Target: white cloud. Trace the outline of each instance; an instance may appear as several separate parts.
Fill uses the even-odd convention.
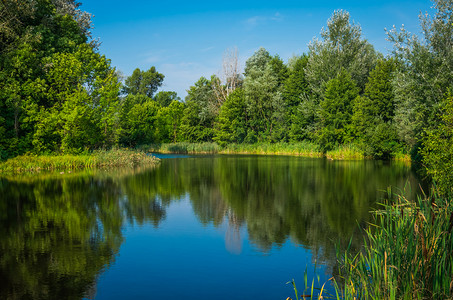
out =
[[[245,24],[247,29],[252,29],[258,26],[259,25],[264,24],[268,22],[279,22],[284,20],[284,16],[282,15],[278,12],[271,16],[254,16],[249,18],[244,21],[244,25]]]

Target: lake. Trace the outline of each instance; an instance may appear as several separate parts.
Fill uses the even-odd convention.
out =
[[[279,156],[163,156],[160,165],[150,168],[81,171],[77,172],[28,174],[0,177],[0,299],[278,299],[295,298],[292,285],[286,283],[294,279],[302,292],[305,270],[310,280],[318,276],[321,283],[326,282],[336,271],[335,245],[345,246],[352,240],[352,247],[359,248],[361,240],[359,227],[371,219],[370,211],[390,193],[400,192],[413,199],[419,189],[419,180],[409,165],[371,161],[339,161]]]

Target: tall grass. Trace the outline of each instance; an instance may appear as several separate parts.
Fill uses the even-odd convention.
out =
[[[364,231],[364,246],[358,253],[352,251],[350,245],[346,251],[337,249],[337,257],[339,274],[330,279],[335,290],[335,295],[325,293],[324,287],[326,283],[322,284],[318,281],[307,282],[306,273],[304,278],[305,288],[303,294],[298,294],[294,279],[292,283],[296,294],[296,299],[319,299],[372,300],[415,299],[426,300],[436,299],[440,300],[453,299],[453,199],[449,197],[442,197],[434,191],[430,196],[419,197],[416,202],[407,200],[404,196],[398,196],[389,204],[383,204],[383,208],[374,213],[374,220]]]
[[[323,156],[319,146],[313,143],[308,142],[288,143],[268,143],[246,144],[229,144],[220,152],[226,154],[246,154],[277,155],[291,155],[309,157],[321,157]]]
[[[333,150],[327,152],[325,155],[328,159],[339,160],[362,160],[366,158],[363,153],[363,150],[362,150],[358,147],[352,144],[347,144],[349,145],[343,145]]]
[[[245,144],[230,144],[222,148],[216,143],[191,143],[182,142],[180,143],[147,145],[139,146],[138,149],[151,152],[166,153],[191,154],[250,154],[273,155],[294,155],[308,157],[322,157],[323,155],[318,145],[309,142],[289,143],[267,143]]]
[[[91,154],[71,155],[48,155],[40,156],[28,155],[20,156],[10,159],[5,162],[0,163],[0,172],[15,172],[28,171],[51,170],[79,169],[83,168],[104,167],[136,166],[139,165],[152,165],[157,163],[158,159],[143,152],[123,149],[121,150],[95,151]]]
[[[363,251],[352,254],[349,250],[344,253],[338,252],[340,271],[340,279],[343,284],[340,295],[344,299],[453,299],[453,240],[452,236],[453,220],[453,199],[440,197],[436,192],[428,197],[420,198],[415,202],[409,201],[400,195],[394,204],[386,204],[382,210],[375,212],[375,222],[365,231],[366,235]]]
[[[195,143],[182,142],[178,143],[167,143],[161,144],[143,145],[138,147],[138,149],[148,152],[165,153],[188,154],[216,154],[220,152],[220,146],[216,143],[205,142],[203,143]]]

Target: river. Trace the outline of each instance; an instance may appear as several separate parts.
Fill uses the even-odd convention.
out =
[[[413,200],[419,190],[419,181],[409,165],[374,161],[338,161],[280,156],[170,156],[163,156],[160,165],[151,168],[95,170],[0,176],[0,299],[275,299],[294,298],[293,286],[286,283],[294,279],[303,292],[305,270],[309,280],[316,277],[316,285],[326,282],[336,271],[335,245],[344,246],[352,239],[352,247],[359,248],[361,241],[359,228],[371,220],[370,211],[392,193],[402,193]]]

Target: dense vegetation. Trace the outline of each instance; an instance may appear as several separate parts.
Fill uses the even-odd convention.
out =
[[[438,199],[447,199],[423,206],[427,215],[440,217],[452,211],[448,198],[453,192],[453,0],[434,0],[434,15],[420,15],[422,34],[416,35],[394,28],[386,33],[394,46],[393,52],[386,57],[377,51],[362,35],[361,28],[351,20],[349,13],[341,10],[335,11],[320,35],[310,43],[308,53],[293,57],[286,63],[277,55],[271,55],[264,47],[257,50],[246,62],[243,75],[238,70],[237,52],[226,52],[223,75],[200,79],[190,87],[184,103],[173,91],[159,91],[165,77],[152,67],[148,70],[137,69],[124,82],[106,57],[99,53],[97,42],[90,37],[90,15],[78,9],[79,5],[75,0],[2,0],[0,4],[0,160],[27,154],[75,154],[118,146],[134,147],[139,145],[178,142],[215,142],[222,147],[233,144],[246,145],[250,144],[303,143],[317,147],[324,153],[342,146],[353,145],[365,155],[386,160],[400,153],[410,153],[413,158],[421,161],[437,184]],[[438,265],[422,266],[428,270],[419,279],[431,281],[419,291],[390,290],[383,297],[447,297],[447,282],[437,280]],[[427,216],[406,212],[407,222],[400,227],[406,230]],[[426,258],[424,244],[414,243],[416,249],[412,252],[422,263]],[[447,263],[441,267],[451,274],[451,255],[441,261]],[[397,219],[383,225],[393,229]],[[439,241],[448,242],[441,229]],[[437,237],[428,232],[419,239]],[[384,284],[390,282],[385,268]],[[400,249],[404,255],[413,250]],[[439,245],[435,243],[433,251],[437,253]],[[402,276],[391,284],[399,284]],[[447,230],[451,233],[451,218]],[[358,289],[366,284],[359,281]]]
[[[79,4],[73,0],[37,0],[22,2],[7,0],[0,3],[0,156],[2,160],[27,153],[40,154],[77,154],[87,150],[106,149],[116,146],[134,147],[145,144],[184,142],[214,142],[222,147],[233,144],[276,143],[307,143],[316,145],[321,153],[350,144],[363,155],[386,160],[402,153],[412,154],[413,158],[425,157],[424,163],[431,167],[431,175],[442,184],[453,181],[442,174],[448,174],[451,152],[451,97],[449,93],[453,83],[452,27],[451,22],[452,1],[435,0],[435,16],[421,16],[423,36],[412,35],[403,29],[387,31],[388,39],[394,43],[394,51],[385,58],[362,36],[361,27],[351,20],[349,13],[341,10],[335,11],[318,38],[310,42],[308,53],[293,57],[285,64],[278,55],[272,55],[262,47],[246,60],[244,74],[239,73],[237,51],[226,51],[221,76],[201,77],[190,89],[184,103],[174,91],[159,91],[165,76],[152,67],[148,70],[137,69],[123,81],[108,59],[99,53],[97,41],[90,39],[91,14],[78,10]]]

